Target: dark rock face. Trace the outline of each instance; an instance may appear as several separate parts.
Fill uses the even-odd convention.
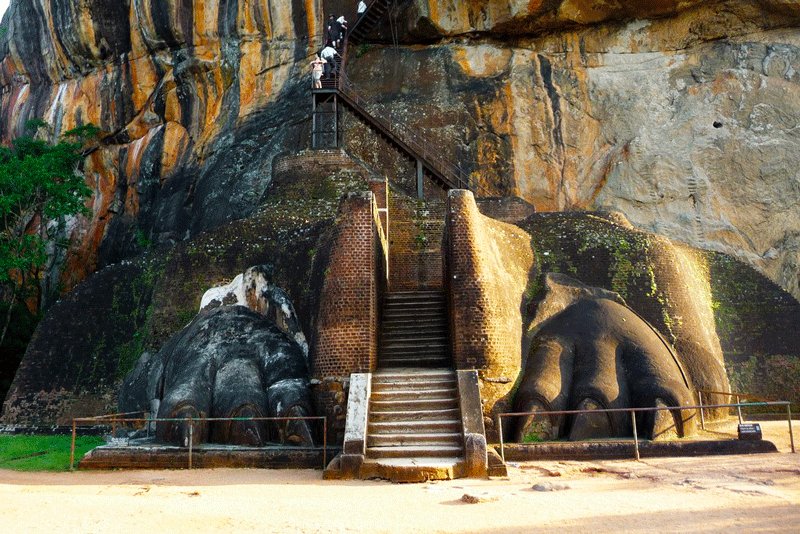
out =
[[[606,409],[633,407],[684,406],[693,404],[692,385],[675,352],[657,330],[624,304],[601,297],[586,296],[572,303],[545,323],[536,335],[516,399],[516,411]],[[629,413],[609,413],[570,417],[550,416],[552,428],[547,432],[552,439],[564,437],[575,440],[630,435],[632,431]],[[639,433],[650,437],[661,432],[652,413],[640,418]],[[520,423],[516,434],[520,441],[530,432],[533,421],[529,419]],[[684,435],[689,429],[678,411],[673,422],[679,435]]]
[[[301,347],[267,318],[243,306],[225,306],[201,312],[186,328],[174,335],[156,355],[145,354],[122,385],[119,408],[122,412],[155,410],[161,419],[178,418],[279,417],[306,416],[312,413],[308,384],[309,373],[305,355]],[[211,442],[258,446],[270,441],[298,444],[313,444],[311,427],[303,421],[273,424],[254,421],[195,423],[193,437],[194,443]],[[184,445],[188,432],[187,422],[158,422],[156,429],[157,441]]]

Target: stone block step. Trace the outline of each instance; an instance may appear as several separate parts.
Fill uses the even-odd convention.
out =
[[[463,438],[462,434],[456,432],[450,433],[438,432],[440,433],[429,433],[425,434],[421,433],[383,434],[368,434],[367,439],[367,447],[393,447],[416,446],[454,446],[461,447],[463,444]]]
[[[454,381],[456,380],[456,372],[449,368],[431,369],[420,369],[408,369],[400,371],[380,371],[373,374],[372,380],[373,384],[390,382],[405,381],[409,382],[447,379]]]
[[[417,389],[403,389],[392,388],[388,389],[373,389],[371,398],[374,400],[384,400],[425,399],[429,400],[434,399],[456,399],[458,394],[457,388],[439,388]]]
[[[429,300],[407,301],[398,301],[384,302],[384,309],[419,309],[427,307],[432,307],[444,309],[446,303],[443,298],[442,300]]]
[[[381,337],[385,340],[397,341],[411,338],[414,339],[427,339],[446,340],[447,336],[443,327],[415,328],[410,326],[405,328],[398,328],[384,329]]]
[[[392,369],[425,367],[430,368],[436,368],[451,364],[451,359],[441,356],[427,356],[423,357],[417,356],[412,357],[383,357],[379,359],[378,366],[381,370]]]
[[[384,295],[384,302],[397,303],[432,302],[446,301],[446,295],[443,291],[435,290],[431,290],[429,291],[405,292],[393,292]]]
[[[395,312],[400,312],[415,311],[432,313],[434,312],[445,313],[446,307],[444,302],[420,302],[418,303],[388,303],[384,304],[383,311],[384,313]]]
[[[441,332],[446,337],[449,329],[447,321],[445,317],[439,317],[422,320],[411,318],[384,321],[380,328],[382,332],[390,333],[394,332],[401,333],[405,331],[413,331],[417,330],[424,331],[429,330],[435,332]]]
[[[433,457],[368,459],[362,464],[360,475],[362,479],[375,478],[382,478],[401,483],[416,483],[434,480],[450,480],[465,476],[465,462],[463,456],[456,457]]]
[[[446,319],[445,311],[441,310],[418,309],[412,308],[404,309],[383,309],[383,315],[384,321],[413,319],[418,320],[427,320],[438,319],[442,320]]]
[[[404,350],[395,349],[391,350],[381,350],[378,360],[379,362],[391,360],[395,360],[407,362],[412,362],[416,359],[428,361],[432,359],[439,359],[448,361],[442,365],[443,368],[451,364],[446,350],[422,350],[406,349]],[[424,367],[430,367],[428,364]]]
[[[366,451],[368,458],[419,458],[454,457],[463,455],[463,446],[457,445],[439,446],[387,446],[367,447]]]
[[[389,434],[422,434],[442,432],[453,433],[460,433],[462,429],[462,423],[460,419],[443,419],[439,420],[424,420],[376,422],[370,422],[368,425],[368,435]]]
[[[411,422],[424,421],[436,421],[452,419],[456,418],[460,420],[461,415],[459,408],[446,408],[448,409],[432,410],[427,409],[409,410],[385,411],[375,411],[369,413],[369,423],[396,422],[402,422],[407,424]]]
[[[370,400],[370,413],[386,412],[430,410],[436,411],[440,410],[458,408],[458,400],[454,398],[448,398],[444,399],[413,399],[391,400]]]
[[[380,344],[379,359],[384,357],[400,356],[404,357],[409,356],[439,356],[446,357],[448,352],[448,346],[445,342],[435,343],[421,343],[417,345],[410,343],[387,343],[385,342]]]
[[[372,393],[399,391],[411,391],[437,389],[446,389],[451,390],[457,388],[456,381],[449,379],[441,379],[443,380],[419,381],[393,381],[380,383],[372,382]]]

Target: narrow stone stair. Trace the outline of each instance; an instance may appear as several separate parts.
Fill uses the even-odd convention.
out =
[[[448,368],[452,366],[448,348],[448,323],[444,291],[409,291],[389,293],[384,300],[379,363],[380,368],[424,367],[429,368]]]
[[[366,456],[363,473],[399,481],[414,481],[453,478],[459,476],[459,470],[463,465],[464,450],[456,373],[448,369],[407,368],[383,370],[373,374],[368,423]]]

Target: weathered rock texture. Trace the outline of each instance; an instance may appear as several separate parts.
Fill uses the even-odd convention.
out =
[[[606,289],[606,296],[594,295],[596,301],[621,300],[642,317],[628,334],[639,340],[632,344],[663,361],[665,381],[680,379],[683,387],[671,388],[670,398],[687,404],[696,390],[725,391],[729,383],[722,349],[716,333],[712,287],[707,258],[701,252],[634,229],[620,215],[586,214],[534,214],[514,225],[499,222],[479,213],[471,194],[459,191],[450,194],[446,240],[448,285],[451,300],[453,352],[456,368],[479,368],[487,431],[495,432],[496,413],[512,411],[518,388],[537,391],[536,384],[525,385],[520,370],[528,366],[529,382],[538,380],[542,346],[548,341],[538,336],[544,328],[559,330],[564,324],[550,322],[586,298],[565,298],[571,292],[562,290],[555,299],[544,280],[547,272],[563,272],[589,286]],[[549,376],[555,389],[568,396],[571,382],[585,379],[577,364],[574,373],[568,364],[561,370],[565,375]],[[594,341],[617,339],[620,347],[626,344],[608,323],[594,333]],[[574,328],[576,336],[562,345],[571,350],[589,341],[583,326]],[[781,331],[793,314],[781,314],[782,323],[764,328],[773,336],[786,337]],[[612,365],[612,383],[624,384],[632,378]],[[669,351],[655,350],[659,335],[674,348],[675,358]],[[787,353],[800,354],[797,343],[788,339]],[[568,409],[578,409],[582,399],[564,401]],[[596,384],[599,395],[610,386]],[[601,356],[590,365],[604,365]],[[681,372],[674,375],[676,358]],[[541,404],[546,406],[554,400],[548,398]],[[733,306],[741,310],[742,301]],[[644,322],[651,324],[658,336]],[[554,339],[552,332],[544,338]],[[528,394],[527,402],[536,395]],[[653,406],[654,396],[647,404]]]
[[[550,273],[545,276],[546,294],[537,306],[535,334],[515,398],[515,411],[554,410],[643,407],[688,406],[695,404],[693,379],[684,369],[683,360],[660,333],[626,305],[619,295],[602,289],[588,287],[567,276]],[[528,431],[542,437],[536,426],[548,421],[550,428],[543,432],[551,439],[566,437],[572,440],[632,435],[632,422],[629,413],[612,412],[601,414],[582,414],[571,417],[556,415],[538,419],[533,417],[517,420],[516,440],[524,441]],[[693,410],[684,412],[652,412],[639,414],[637,427],[640,434],[651,439],[670,429],[682,437],[692,432],[697,417]],[[700,365],[721,371],[712,383],[705,379],[703,388],[718,387],[720,391],[728,391],[721,361],[706,358]]]
[[[205,290],[227,282],[252,265],[273,264],[273,283],[286,291],[294,306],[303,332],[315,333],[321,287],[330,258],[332,236],[336,234],[336,217],[340,196],[346,191],[364,189],[367,172],[352,161],[336,173],[314,174],[320,159],[346,161],[346,156],[337,151],[330,153],[310,153],[277,158],[269,198],[257,213],[242,221],[236,221],[172,247],[150,247],[141,258],[108,267],[91,276],[51,308],[38,327],[3,406],[3,421],[12,424],[70,424],[71,418],[114,412],[119,384],[145,350],[155,354],[173,334],[195,318]]]
[[[699,247],[729,253],[757,268],[799,298],[800,238],[800,165],[796,117],[800,115],[800,6],[788,1],[650,2],[641,1],[613,2],[414,2],[405,19],[415,29],[406,39],[449,37],[447,41],[425,47],[375,48],[350,63],[350,75],[365,94],[424,131],[445,154],[474,172],[472,177],[496,193],[516,193],[543,211],[578,209],[613,209],[622,211],[635,226]]]
[[[75,232],[76,241],[64,274],[68,289],[99,267],[140,252],[143,243],[171,243],[252,213],[269,185],[272,157],[279,152],[305,146],[308,113],[295,103],[306,100],[306,56],[314,50],[321,10],[320,0],[213,2],[187,2],[175,0],[103,0],[50,2],[43,0],[16,0],[5,17],[5,32],[0,42],[0,135],[5,141],[19,133],[27,119],[42,118],[52,125],[55,136],[78,124],[91,122],[103,129],[104,141],[86,162],[86,174],[95,192],[90,204],[94,217],[81,221]]]
[[[170,338],[156,355],[145,353],[123,383],[119,405],[120,413],[152,411],[159,419],[305,417],[312,415],[312,402],[309,390],[309,367],[303,348],[267,317],[244,306],[234,305],[202,310],[190,324]],[[157,421],[156,426],[156,441],[183,445],[189,437],[188,426],[193,425],[192,444],[208,442],[260,446],[269,441],[313,445],[311,424],[304,420],[268,422],[262,420],[205,422],[201,420],[193,423],[178,421]]]

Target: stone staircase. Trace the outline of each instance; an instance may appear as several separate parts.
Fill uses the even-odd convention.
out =
[[[441,291],[407,291],[387,294],[384,302],[379,363],[380,368],[416,367],[437,368],[450,368],[452,363],[448,353],[448,320],[446,308],[445,294]]]
[[[454,478],[462,475],[464,450],[461,414],[459,404],[457,380],[455,372],[448,369],[396,368],[382,370],[372,375],[372,394],[370,398],[366,455],[362,470],[362,478],[377,477],[406,482]]]

